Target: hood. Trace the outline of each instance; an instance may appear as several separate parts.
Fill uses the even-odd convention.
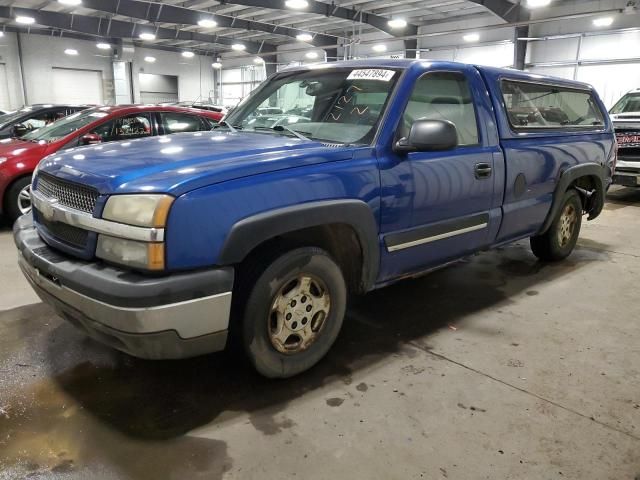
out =
[[[345,160],[352,157],[354,147],[335,147],[283,135],[267,133],[235,132],[198,132],[156,137],[71,149],[47,157],[40,163],[39,170],[76,182],[94,187],[102,194],[144,192],[154,192],[169,193],[178,196],[191,190],[219,182],[272,171],[332,161]]]
[[[27,157],[33,155],[42,155],[47,149],[47,144],[42,144],[14,139],[5,139],[0,141],[0,157],[7,159],[2,163],[13,160],[22,160]]]
[[[610,116],[612,120],[617,127],[620,124],[640,124],[640,112],[625,112],[627,113],[615,114],[611,114]]]

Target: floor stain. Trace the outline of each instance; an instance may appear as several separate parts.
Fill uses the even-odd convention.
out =
[[[334,397],[336,398],[330,398],[326,400],[326,404],[329,406],[333,407],[337,407],[343,404],[344,400],[345,399]]]
[[[368,386],[367,385],[365,382],[360,382],[356,387],[357,390],[361,392],[365,392],[368,390]]]

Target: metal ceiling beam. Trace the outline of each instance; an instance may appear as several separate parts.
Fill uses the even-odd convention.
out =
[[[516,4],[512,3],[507,0],[468,0],[473,3],[481,5],[508,23],[513,23],[521,21],[525,21],[530,18],[529,11],[522,7],[520,3]]]
[[[128,22],[99,17],[76,15],[65,13],[11,7],[0,7],[0,17],[11,19],[18,15],[33,17],[37,25],[73,32],[107,38],[136,39],[142,31],[155,34],[157,40],[174,40],[191,41],[228,47],[235,43],[241,43],[232,38],[171,29],[158,27],[153,25]],[[256,54],[276,51],[276,46],[271,44],[246,41],[242,41],[248,53]]]
[[[238,29],[249,31],[253,30],[293,38],[302,33],[310,33],[315,36],[309,43],[317,46],[337,41],[336,37],[283,26],[256,21],[245,20],[239,18],[201,11],[163,3],[155,3],[139,0],[83,0],[82,6],[93,10],[145,20],[156,23],[165,23],[189,25],[198,25],[198,21],[204,18],[209,18],[215,20],[219,27]]]
[[[417,33],[417,26],[408,24],[406,28],[400,30],[392,29],[388,24],[390,18],[366,12],[356,9],[341,7],[333,3],[329,4],[315,0],[308,0],[308,8],[293,11],[285,5],[285,0],[219,0],[221,4],[230,4],[269,9],[281,10],[293,13],[300,14],[309,13],[321,15],[328,17],[334,17],[370,25],[379,30],[394,36],[412,35]]]

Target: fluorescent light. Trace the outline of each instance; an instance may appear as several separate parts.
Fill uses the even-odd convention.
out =
[[[311,59],[317,59],[318,57],[318,53],[314,51],[310,51],[305,54],[306,58]]]
[[[302,42],[307,42],[312,40],[313,38],[314,37],[310,34],[306,33],[301,33],[296,36],[296,39]]]
[[[144,61],[150,63],[154,63],[156,60],[156,58],[152,56],[146,56],[144,59]]]
[[[264,63],[264,59],[260,57],[255,57],[253,61],[254,63],[259,64]]]
[[[155,40],[156,37],[155,34],[147,32],[144,32],[139,34],[139,38],[143,40],[150,41]]]
[[[184,51],[180,54],[184,57],[187,58],[193,58],[195,56],[194,52],[188,51]]]
[[[219,62],[215,62],[210,65],[215,69],[219,69],[222,68],[222,64]]]
[[[108,43],[104,43],[100,42],[102,43],[97,43],[96,46],[99,49],[103,50],[107,50],[111,48],[111,45]]]
[[[397,18],[388,21],[388,25],[392,28],[403,28],[407,26],[407,21],[401,18]]]
[[[285,6],[292,9],[303,9],[308,7],[308,3],[307,0],[286,0],[285,2]]]
[[[68,55],[72,55],[73,56],[78,55],[78,50],[69,48],[64,50],[64,53]]]
[[[35,19],[33,17],[23,16],[17,16],[15,20],[17,23],[22,24],[29,25],[35,23]]]
[[[479,41],[480,37],[481,36],[477,33],[470,33],[463,36],[463,40],[466,42],[475,42]]]
[[[594,26],[599,27],[607,27],[613,24],[613,18],[611,17],[601,17],[593,20],[593,22]]]
[[[246,49],[246,47],[244,44],[236,43],[231,45],[232,50],[238,51],[242,51]]]
[[[538,8],[548,6],[551,2],[551,0],[527,0],[526,5],[529,8]]]
[[[82,2],[82,0],[58,0],[60,4],[72,6],[77,6],[81,4]]]
[[[217,22],[215,20],[206,18],[207,19],[202,19],[198,21],[198,25],[205,28],[212,28],[217,26]]]
[[[377,45],[373,45],[372,50],[376,52],[386,52],[387,50],[387,46],[383,44],[375,44]]]
[[[2,31],[0,31],[0,38],[4,37],[4,32]]]

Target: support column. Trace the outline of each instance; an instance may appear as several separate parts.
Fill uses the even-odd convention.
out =
[[[523,40],[519,42],[518,38],[524,38],[529,36],[529,26],[527,25],[525,26],[521,26],[515,27],[514,32],[514,60],[513,64],[515,69],[524,70],[526,57],[528,41]]]
[[[405,54],[405,58],[412,59],[417,58],[417,51],[418,39],[410,39],[404,41]],[[418,31],[418,28],[414,26],[407,28],[406,35],[417,35]]]

